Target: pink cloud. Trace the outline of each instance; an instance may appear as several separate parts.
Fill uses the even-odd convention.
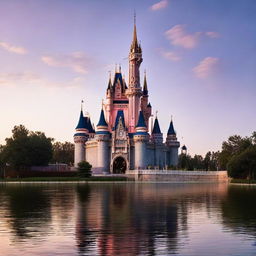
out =
[[[173,61],[180,61],[181,59],[181,57],[176,53],[172,51],[167,51],[163,49],[160,49],[159,51],[161,56],[168,60]]]
[[[74,52],[70,54],[60,55],[56,55],[52,56],[50,55],[46,56],[42,56],[41,59],[43,62],[49,66],[56,67],[64,67],[72,69],[73,71],[77,73],[86,74],[88,71],[88,69],[92,62],[90,58],[83,53],[81,52]]]
[[[184,48],[191,49],[196,47],[198,43],[201,32],[197,32],[193,34],[187,34],[185,30],[185,25],[177,25],[173,27],[165,32],[165,34],[168,40],[170,40],[171,44],[183,47]]]
[[[170,29],[165,32],[165,35],[172,45],[179,46],[187,49],[191,49],[196,47],[199,43],[200,37],[201,39],[204,35],[205,36],[212,38],[216,38],[220,36],[219,35],[218,33],[213,31],[207,32],[198,32],[192,33],[190,34],[185,31],[186,25],[184,25],[178,24],[180,25],[176,25]]]
[[[207,57],[201,61],[200,62],[197,66],[193,68],[193,71],[197,77],[203,79],[208,77],[212,74],[213,74],[216,69],[217,66],[219,62],[219,59],[217,58],[211,57]]]
[[[10,52],[23,55],[27,53],[27,50],[24,48],[19,46],[15,46],[8,43],[2,41],[1,43],[0,41],[0,47],[5,50],[9,52]]]
[[[160,10],[166,8],[168,5],[168,0],[163,0],[159,2],[154,4],[149,8],[153,11],[155,11]]]
[[[216,38],[220,37],[219,33],[212,31],[208,31],[210,32],[205,32],[206,36],[210,37],[211,38]]]

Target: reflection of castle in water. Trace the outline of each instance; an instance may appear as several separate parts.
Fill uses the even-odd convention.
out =
[[[197,197],[199,202],[203,205],[214,203],[207,195],[209,191],[209,187],[198,188],[196,184],[188,187],[179,186],[170,188],[168,184],[123,185],[113,185],[109,184],[100,188],[96,186],[77,187],[79,208],[76,229],[77,245],[81,254],[86,251],[88,254],[94,247],[98,255],[153,255],[161,249],[174,253],[177,249],[178,243],[178,231],[186,232],[187,228],[187,222],[188,206],[191,206],[191,198],[186,197],[188,191],[192,192],[193,197]],[[218,192],[225,194],[225,190],[220,187]]]

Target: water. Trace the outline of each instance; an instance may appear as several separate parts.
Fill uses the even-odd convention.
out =
[[[180,255],[211,256],[232,255],[237,256],[256,255],[256,187],[201,184],[109,184],[100,184],[12,184],[0,185],[0,255],[45,255],[49,256],[60,255]]]

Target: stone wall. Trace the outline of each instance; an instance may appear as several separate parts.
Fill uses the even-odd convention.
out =
[[[197,183],[203,182],[201,183],[208,182],[214,183],[217,182],[228,182],[228,178],[227,171],[187,171],[155,170],[130,170],[126,172],[126,174],[129,178],[133,178],[137,181],[154,182],[154,181],[163,182],[189,182],[193,183],[199,182]]]

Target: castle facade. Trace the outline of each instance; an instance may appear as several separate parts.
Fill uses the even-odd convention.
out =
[[[149,128],[152,115],[152,107],[148,100],[149,96],[146,75],[144,76],[143,87],[141,86],[140,77],[140,66],[143,60],[141,47],[137,39],[136,24],[134,24],[133,38],[130,49],[129,56],[129,78],[128,86],[121,72],[121,68],[115,71],[113,81],[110,76],[106,92],[106,98],[101,110],[99,121],[95,130],[91,122],[90,117],[84,116],[82,108],[74,136],[75,148],[75,161],[74,166],[77,167],[78,163],[85,160],[89,162],[93,167],[93,172],[98,173],[103,173],[107,172],[114,173],[124,173],[128,170],[154,168],[162,169],[168,166],[176,166],[178,163],[178,149],[180,144],[177,140],[176,133],[173,126],[173,122],[171,119],[165,142],[164,143],[157,115],[155,118],[153,127]]]

